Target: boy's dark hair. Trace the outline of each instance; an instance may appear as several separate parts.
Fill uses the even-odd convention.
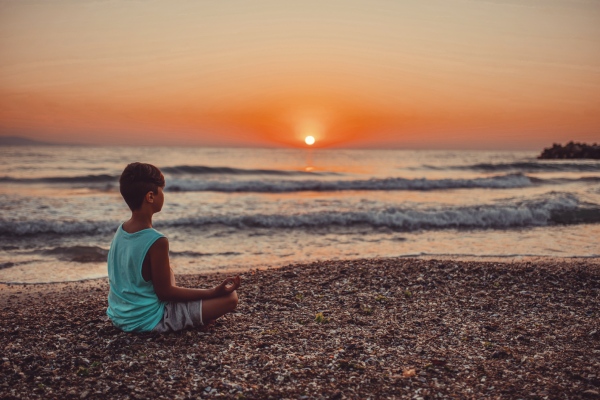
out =
[[[156,194],[158,193],[158,187],[165,187],[165,181],[164,176],[158,168],[150,164],[136,162],[127,165],[120,177],[120,193],[129,207],[133,211],[139,209],[143,202],[145,195],[150,191]]]

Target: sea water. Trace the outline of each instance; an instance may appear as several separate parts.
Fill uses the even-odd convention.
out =
[[[33,146],[29,147],[0,147],[0,282],[49,282],[88,279],[106,276],[106,257],[114,231],[131,215],[118,190],[118,177],[128,162],[141,161],[159,166],[166,177],[164,209],[154,217],[154,227],[169,237],[171,262],[176,273],[203,273],[219,271],[239,271],[320,260],[370,257],[447,256],[514,259],[524,257],[600,257],[600,162],[596,160],[537,160],[534,152],[283,149],[140,147]]]

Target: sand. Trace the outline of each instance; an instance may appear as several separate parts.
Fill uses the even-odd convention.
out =
[[[600,267],[597,260],[584,260],[506,263],[473,261],[404,259],[374,259],[323,262],[243,273],[239,308],[210,327],[164,335],[122,333],[105,318],[107,287],[106,279],[76,283],[37,285],[0,285],[1,324],[0,398],[196,398],[200,397],[313,399],[322,398],[600,398]],[[223,275],[177,276],[180,286],[208,287],[220,281]]]

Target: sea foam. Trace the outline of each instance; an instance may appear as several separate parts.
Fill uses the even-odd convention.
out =
[[[201,227],[211,225],[225,225],[240,229],[257,228],[282,229],[326,228],[332,226],[348,226],[363,225],[375,227],[385,227],[399,231],[411,231],[435,229],[504,229],[517,227],[542,226],[554,224],[600,223],[600,206],[596,204],[582,203],[576,196],[566,193],[551,193],[534,199],[506,201],[501,203],[456,207],[440,207],[424,209],[414,209],[398,207],[385,207],[356,211],[306,211],[288,214],[240,213],[235,211],[222,215],[207,215],[158,221],[155,225],[158,229],[174,227]],[[120,223],[116,221],[12,221],[3,217],[0,221],[0,235],[29,235],[53,233],[65,235],[102,234],[113,232]]]
[[[499,189],[527,187],[532,185],[532,179],[522,174],[517,173],[490,177],[467,179],[441,179],[437,180],[423,179],[390,178],[361,180],[245,180],[232,181],[201,181],[178,179],[174,179],[168,182],[166,190],[175,191],[203,191],[226,192],[252,192],[275,193],[310,191],[324,192],[329,191],[382,191],[405,190],[436,190],[482,188]]]

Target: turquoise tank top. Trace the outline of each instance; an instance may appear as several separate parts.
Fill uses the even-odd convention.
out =
[[[108,272],[110,288],[108,299],[107,314],[115,326],[124,331],[151,331],[163,317],[165,303],[158,299],[151,281],[145,281],[142,275],[142,264],[149,249],[156,240],[165,236],[151,227],[134,233],[127,233],[120,225],[112,241],[108,256]]]

